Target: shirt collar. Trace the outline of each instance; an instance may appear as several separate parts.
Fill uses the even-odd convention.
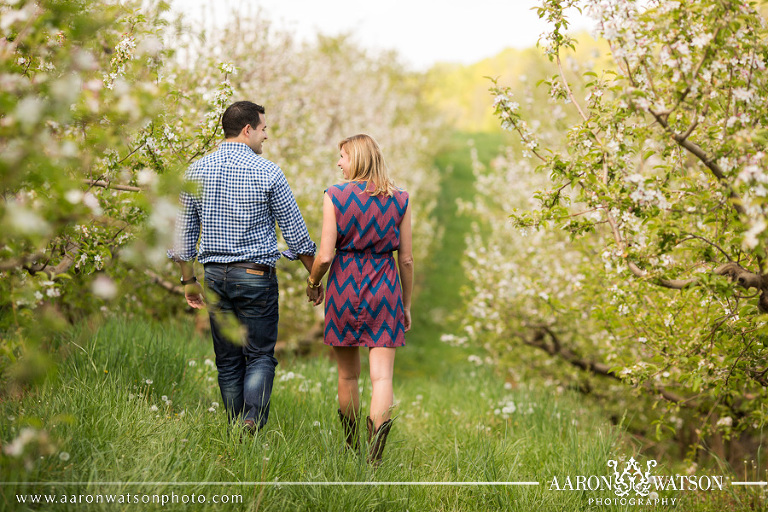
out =
[[[250,147],[248,147],[245,143],[239,142],[232,142],[224,141],[219,145],[219,149],[225,151],[249,151],[255,155],[256,153],[252,151]]]

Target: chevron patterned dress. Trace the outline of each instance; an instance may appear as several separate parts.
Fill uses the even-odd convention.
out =
[[[400,223],[405,213],[409,198],[408,193],[397,189],[391,198],[384,195],[372,196],[365,191],[365,182],[351,182],[330,187],[327,191],[335,207],[337,230],[336,253],[330,268],[326,291],[324,343],[333,346],[399,347],[405,346],[404,315],[400,281],[392,251],[399,249]]]

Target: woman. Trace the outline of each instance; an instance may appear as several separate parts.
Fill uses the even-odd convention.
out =
[[[339,142],[340,158],[337,164],[342,170],[344,181],[327,189],[324,199],[322,236],[319,251],[308,279],[307,295],[316,305],[322,278],[330,266],[326,295],[324,343],[332,347],[338,364],[338,382],[339,416],[345,430],[347,446],[355,450],[359,448],[357,429],[360,407],[358,381],[360,373],[359,347],[368,347],[372,389],[371,410],[367,420],[369,443],[368,461],[376,465],[380,464],[387,436],[392,424],[393,391],[392,382],[396,347],[405,346],[405,334],[411,327],[411,302],[413,275],[411,213],[408,192],[394,187],[377,142],[369,135],[359,134]],[[398,255],[396,269],[393,251]]]

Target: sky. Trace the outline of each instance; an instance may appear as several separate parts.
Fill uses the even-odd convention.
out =
[[[547,27],[532,8],[540,4],[535,0],[391,0],[386,2],[361,0],[173,0],[174,9],[181,9],[190,16],[215,23],[223,23],[233,9],[259,9],[279,27],[291,31],[301,40],[311,40],[318,32],[329,36],[347,32],[362,46],[371,50],[395,49],[405,63],[417,70],[423,70],[438,62],[452,62],[470,64],[494,55],[507,47],[524,48],[533,46]],[[592,24],[587,18],[573,12],[571,30],[591,30]]]

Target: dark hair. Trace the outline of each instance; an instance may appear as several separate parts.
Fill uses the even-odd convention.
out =
[[[224,132],[225,138],[233,138],[237,137],[245,126],[249,124],[255,129],[260,123],[260,114],[265,114],[265,108],[262,106],[249,101],[238,101],[228,107],[222,116],[222,125]]]

